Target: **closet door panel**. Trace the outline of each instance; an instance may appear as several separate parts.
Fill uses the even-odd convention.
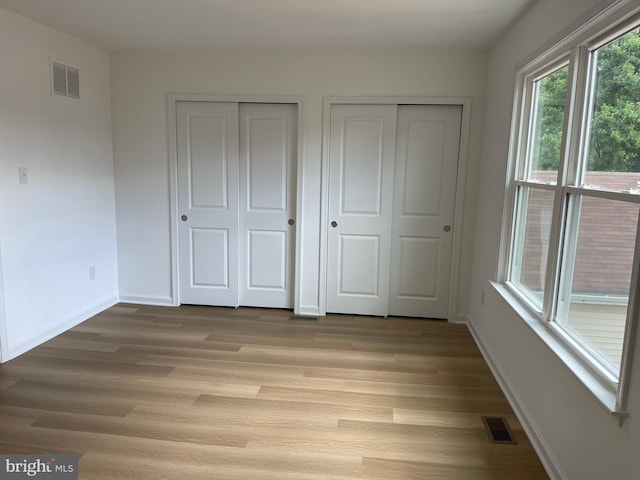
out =
[[[295,224],[295,190],[297,143],[297,110],[295,105],[285,104],[240,104],[240,214],[241,235],[240,256],[240,305],[251,306],[289,308],[293,306],[292,290]]]
[[[393,182],[396,124],[396,107],[385,105],[334,105],[331,110],[330,128],[329,209],[327,287],[327,311],[332,312],[377,315],[386,315],[388,311]]]
[[[177,102],[177,156],[178,205],[179,265],[180,303],[212,305],[237,306],[238,296],[238,106],[234,103]]]
[[[398,135],[396,153],[393,232],[391,265],[390,314],[395,315],[436,318],[447,318],[448,313],[453,236],[452,228],[454,217],[462,109],[458,106],[421,105],[421,106],[398,106]]]

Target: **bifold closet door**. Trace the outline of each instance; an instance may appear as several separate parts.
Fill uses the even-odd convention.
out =
[[[329,210],[327,282],[327,312],[379,315],[396,315],[435,318],[447,318],[448,310],[456,184],[460,140],[461,110],[460,106],[334,105],[331,109],[329,153]]]
[[[177,114],[179,281],[181,303],[229,306],[254,306],[291,308],[293,304],[292,292],[295,204],[296,124],[296,105],[276,104],[249,104],[210,102],[177,102]]]

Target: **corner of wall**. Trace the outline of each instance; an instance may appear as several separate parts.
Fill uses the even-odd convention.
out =
[[[119,302],[118,298],[115,296],[108,298],[103,301],[96,304],[92,307],[73,316],[66,322],[59,324],[48,330],[37,334],[13,346],[7,351],[7,355],[2,360],[3,363],[25,353],[30,350],[76,326]]]

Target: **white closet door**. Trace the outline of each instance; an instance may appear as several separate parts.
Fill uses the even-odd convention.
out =
[[[295,228],[295,183],[297,110],[295,105],[285,104],[240,104],[240,111],[240,304],[246,306],[289,308],[293,306],[292,290],[293,252]]]
[[[179,225],[179,263],[180,299],[182,303],[231,306],[238,306],[238,107],[236,103],[177,102],[178,205]]]
[[[331,108],[330,131],[330,168],[329,219],[327,281],[327,311],[332,312],[379,315],[387,315],[389,295],[391,232],[396,124],[396,105],[336,105]]]
[[[454,218],[462,109],[458,106],[423,105],[419,106],[399,106],[398,111],[398,128],[396,158],[390,304],[389,311],[391,315],[437,318],[447,318],[448,313],[453,234],[451,230]]]

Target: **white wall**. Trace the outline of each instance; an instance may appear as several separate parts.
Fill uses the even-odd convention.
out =
[[[496,279],[511,116],[516,71],[538,53],[572,30],[594,12],[609,2],[599,0],[540,0],[493,48],[490,55],[487,93],[484,143],[478,195],[474,258],[470,305],[470,322],[512,392],[520,401],[520,406],[528,417],[541,443],[558,469],[558,478],[569,480],[600,480],[604,479],[629,480],[640,478],[640,420],[640,355],[636,355],[629,399],[631,416],[620,429],[618,423],[491,287],[488,281]],[[485,292],[485,306],[481,305],[481,291]]]
[[[10,358],[53,336],[117,301],[117,268],[111,120],[109,58],[106,52],[0,8],[0,198],[0,240],[2,260],[1,272],[3,291],[0,312],[3,361]],[[81,101],[75,101],[50,95],[49,56],[80,67]],[[28,185],[19,185],[18,167],[28,167]],[[96,269],[96,280],[89,281],[88,268],[93,265]]]
[[[304,211],[297,217],[303,221],[302,266],[300,306],[307,314],[321,310],[319,295],[319,233],[321,182],[322,96],[363,95],[463,96],[473,98],[468,184],[464,219],[464,233],[472,231],[475,190],[478,166],[486,72],[486,54],[453,51],[393,52],[246,52],[238,51],[189,54],[113,54],[112,59],[112,79],[120,289],[122,300],[171,304],[169,165],[167,125],[167,93],[186,93],[282,95],[298,95],[303,97],[303,158],[298,160],[304,170]],[[459,313],[466,314],[473,236],[467,233],[464,237]]]

